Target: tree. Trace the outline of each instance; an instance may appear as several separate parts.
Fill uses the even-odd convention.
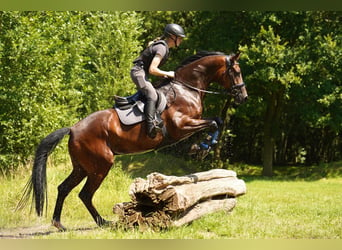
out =
[[[279,131],[280,121],[280,117],[283,111],[283,107],[288,97],[288,93],[291,85],[300,83],[300,79],[293,65],[293,58],[295,57],[294,50],[287,47],[287,42],[282,42],[279,35],[274,34],[273,28],[270,26],[266,29],[262,26],[258,35],[252,39],[252,45],[239,48],[247,54],[245,57],[249,65],[255,69],[255,74],[249,77],[249,80],[254,82],[253,86],[260,89],[259,91],[264,94],[259,96],[261,102],[263,102],[264,107],[263,152],[263,175],[270,176],[273,174],[272,170],[276,135]]]
[[[58,128],[71,125],[80,119],[97,110],[107,108],[113,105],[110,95],[119,94],[124,95],[133,92],[135,85],[131,82],[129,71],[132,62],[141,48],[138,43],[140,32],[141,17],[135,12],[55,12],[51,11],[29,12],[20,12],[0,12],[0,97],[1,101],[0,112],[0,166],[3,171],[11,166],[28,161],[33,154],[35,145],[49,133]]]
[[[330,161],[340,159],[341,155],[339,149],[341,142],[339,135],[341,131],[341,117],[340,82],[341,54],[340,50],[341,44],[341,28],[337,25],[340,13],[330,12],[273,12],[263,15],[273,21],[273,25],[261,29],[259,34],[241,49],[245,51],[245,58],[249,73],[246,82],[250,82],[248,91],[250,95],[249,102],[237,112],[239,127],[243,132],[238,133],[235,141],[236,147],[245,152],[255,152],[246,157],[255,162],[259,157],[258,150],[263,148],[263,156],[264,174],[271,175],[271,162],[277,161],[278,164],[300,163],[309,163],[324,161]],[[281,40],[276,43],[276,36]],[[239,153],[240,160],[244,155]],[[260,120],[261,114],[264,119]]]
[[[289,117],[293,119],[292,124],[297,124],[296,130],[298,139],[294,142],[292,147],[297,151],[301,150],[305,155],[305,162],[309,163],[326,162],[340,159],[342,121],[341,98],[341,78],[340,80],[342,62],[341,41],[341,28],[339,24],[341,12],[306,12],[302,33],[298,37],[298,42],[296,45],[299,51],[297,61],[297,66],[302,78],[302,83],[294,88],[291,93],[293,101],[288,109]],[[299,118],[302,122],[298,123]]]

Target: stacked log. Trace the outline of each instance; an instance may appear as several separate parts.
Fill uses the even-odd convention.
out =
[[[130,187],[129,193],[132,201],[116,204],[113,209],[114,213],[118,215],[119,219],[118,223],[126,228],[138,226],[141,228],[151,227],[156,228],[166,228],[172,226],[180,226],[186,224],[207,214],[222,210],[228,211],[232,211],[236,204],[236,197],[246,193],[246,186],[243,180],[238,179],[235,171],[220,169],[214,169],[212,170],[179,177],[175,176],[168,176],[158,173],[153,173],[147,176],[146,180],[141,178],[136,178]]]

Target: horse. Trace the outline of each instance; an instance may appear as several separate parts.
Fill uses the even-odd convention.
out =
[[[20,208],[25,206],[31,196],[38,216],[42,216],[45,201],[47,197],[46,163],[49,155],[64,136],[69,135],[68,148],[73,168],[70,174],[58,187],[58,192],[51,224],[61,231],[67,230],[61,223],[61,214],[64,201],[67,196],[83,179],[88,178],[79,194],[80,198],[98,226],[110,225],[109,221],[105,220],[98,212],[92,202],[93,195],[100,186],[114,163],[114,155],[131,154],[154,150],[166,145],[175,143],[203,129],[216,129],[217,125],[214,119],[202,119],[203,105],[203,99],[210,84],[214,82],[219,84],[224,88],[225,94],[232,96],[237,104],[246,102],[248,95],[238,62],[240,53],[227,55],[219,52],[207,52],[196,54],[187,58],[175,71],[175,77],[157,89],[166,95],[167,106],[161,115],[166,133],[159,132],[153,139],[148,136],[145,121],[132,125],[125,125],[119,120],[118,115],[114,108],[110,108],[94,112],[74,125],[56,130],[42,140],[36,150],[31,177],[26,186],[22,198],[18,204]]]

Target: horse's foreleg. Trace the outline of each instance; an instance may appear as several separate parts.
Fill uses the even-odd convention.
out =
[[[215,120],[205,119],[193,119],[189,117],[183,117],[180,119],[176,119],[176,121],[175,122],[177,127],[181,130],[187,133],[192,133],[197,132],[204,129],[216,129],[219,127],[218,126]]]

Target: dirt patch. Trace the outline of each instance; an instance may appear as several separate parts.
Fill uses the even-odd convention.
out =
[[[52,233],[56,233],[57,231],[52,228],[51,225],[43,225],[39,226],[27,227],[11,228],[1,229],[0,232],[0,239],[12,239],[19,238],[17,239],[26,238],[30,238],[41,235],[48,235]]]
[[[33,238],[37,236],[41,236],[53,234],[56,234],[56,238],[58,238],[58,234],[61,233],[54,227],[50,225],[39,225],[41,226],[24,227],[12,228],[0,229],[0,239],[26,239]],[[96,227],[82,228],[73,228],[66,230],[69,231],[87,231],[94,230],[99,227],[94,226]]]

